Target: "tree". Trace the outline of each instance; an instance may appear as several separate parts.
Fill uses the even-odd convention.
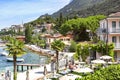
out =
[[[15,39],[11,39],[7,45],[5,46],[7,46],[6,50],[10,53],[8,54],[13,56],[13,61],[14,71],[14,75],[13,80],[17,80],[17,74],[16,63],[17,55],[21,55],[25,53],[24,47],[24,43]]]
[[[30,43],[32,38],[32,26],[30,25],[28,26],[26,26],[25,31],[25,41],[26,43]]]
[[[61,25],[60,29],[60,33],[64,35],[68,33],[68,32],[72,32],[74,37],[74,40],[77,41],[88,41],[89,39],[89,35],[87,31],[85,30],[90,30],[91,32],[95,34],[96,31],[99,26],[99,22],[100,20],[105,18],[105,16],[101,15],[97,15],[95,16],[91,16],[86,18],[82,18],[72,19],[67,21],[63,24]]]
[[[88,43],[81,43],[77,45],[76,50],[76,54],[74,55],[75,57],[76,58],[80,60],[81,57],[84,62],[89,55],[89,47]]]
[[[95,42],[96,36],[97,38],[96,31],[100,25],[99,22],[101,20],[107,17],[103,15],[97,15],[95,16],[91,16],[87,18],[86,17],[86,21],[87,25],[86,25],[88,29],[89,29],[92,36],[91,36],[94,42]]]
[[[106,43],[102,41],[99,41],[96,45],[96,51],[102,54],[103,55],[108,55],[112,57],[112,58],[114,62],[114,49],[113,51],[114,47],[113,43],[111,43],[107,44],[108,50],[108,54],[106,54],[107,49],[106,48]]]
[[[59,72],[59,67],[58,69],[59,65],[59,60],[58,62],[59,56],[59,51],[62,51],[64,49],[65,45],[61,40],[55,40],[55,41],[51,43],[51,48],[56,51],[57,64],[57,72]]]
[[[71,44],[69,48],[70,53],[71,52],[75,52],[76,50],[76,45],[77,45],[75,41],[73,41],[72,39]]]
[[[84,62],[88,56],[92,56],[90,54],[90,51],[94,52],[93,51],[101,53],[102,55],[106,55],[105,53],[106,53],[106,46],[105,42],[99,41],[99,42],[95,44],[87,43],[83,43],[85,42],[77,44],[76,51],[76,55],[75,53],[74,58],[78,60],[79,58],[79,61],[81,57]],[[114,45],[110,43],[109,45],[108,43],[108,54],[107,55],[108,55],[112,57],[112,58],[114,62],[114,52],[113,48],[114,50]],[[92,57],[94,57],[93,55]]]

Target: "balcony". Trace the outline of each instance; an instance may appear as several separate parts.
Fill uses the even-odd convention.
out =
[[[120,28],[109,28],[108,31],[109,29],[109,33],[120,33]]]
[[[114,43],[115,50],[116,49],[120,49],[120,43]]]

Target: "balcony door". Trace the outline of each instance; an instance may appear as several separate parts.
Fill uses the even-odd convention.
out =
[[[112,21],[112,32],[116,32],[116,21]]]
[[[112,38],[112,42],[115,44],[115,48],[117,46],[116,41],[116,36],[113,36]]]
[[[112,38],[112,42],[115,43],[116,43],[116,36],[113,36]]]

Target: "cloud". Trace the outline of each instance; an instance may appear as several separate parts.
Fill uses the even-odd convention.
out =
[[[4,26],[10,25],[9,26],[13,24],[17,24],[21,22],[20,21],[24,20],[25,22],[35,18],[39,17],[39,16],[44,14],[47,13],[51,14],[57,11],[61,8],[63,7],[71,1],[69,0],[0,0],[0,21],[1,25],[0,23],[0,29],[3,25]]]

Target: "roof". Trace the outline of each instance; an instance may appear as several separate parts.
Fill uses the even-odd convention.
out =
[[[68,38],[68,39],[73,37],[73,35],[69,34],[65,35],[67,36],[60,35],[62,34],[54,35],[47,34],[45,35],[44,36],[44,37],[51,38],[62,38],[60,39],[64,38]]]
[[[117,13],[113,13],[108,16],[110,17],[120,17],[120,12],[115,12]]]
[[[25,38],[25,36],[18,36],[15,38]]]

